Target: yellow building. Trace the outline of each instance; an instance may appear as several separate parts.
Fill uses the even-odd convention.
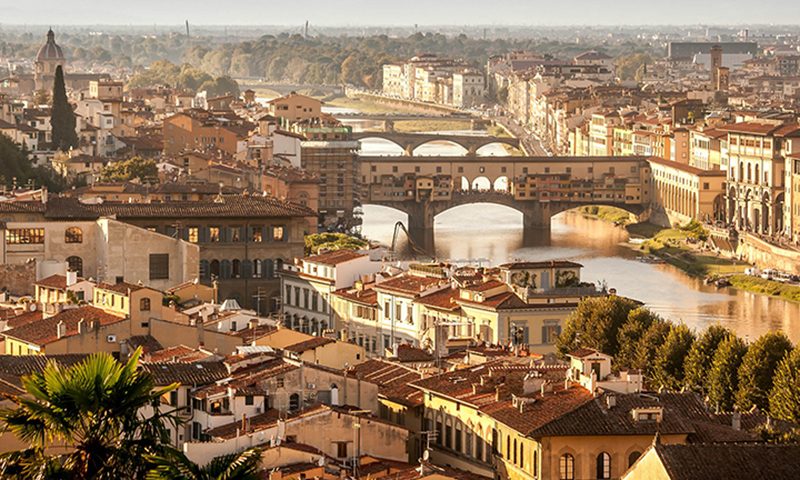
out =
[[[651,166],[654,197],[653,204],[664,209],[671,223],[685,223],[694,219],[706,222],[720,221],[725,219],[725,192],[726,172],[718,169],[704,170],[692,166],[669,160],[665,160],[657,157],[651,157],[649,161]]]
[[[129,284],[122,281],[114,285],[102,283],[97,285],[94,289],[93,305],[111,314],[130,318],[132,335],[142,335],[150,333],[150,319],[155,318],[160,320],[161,316],[163,294],[159,291],[139,285]]]

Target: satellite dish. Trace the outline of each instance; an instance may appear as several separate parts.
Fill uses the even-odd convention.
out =
[[[35,312],[37,310],[37,306],[36,303],[33,303],[29,304],[29,309],[31,312]]]
[[[426,449],[423,453],[422,457],[423,461],[428,461],[430,457],[430,451]]]

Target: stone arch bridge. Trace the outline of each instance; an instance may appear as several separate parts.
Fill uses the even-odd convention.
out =
[[[368,138],[375,138],[387,140],[397,145],[403,149],[406,156],[412,156],[415,149],[422,145],[433,142],[440,141],[446,141],[458,145],[467,150],[467,156],[474,156],[481,147],[492,144],[501,144],[510,146],[515,148],[521,150],[521,144],[518,138],[471,135],[450,135],[415,133],[389,132],[357,132],[352,134],[353,140],[362,140]]]
[[[419,245],[432,248],[434,219],[439,214],[461,205],[480,203],[500,204],[515,209],[523,214],[524,229],[549,228],[551,217],[566,210],[589,205],[606,205],[618,207],[642,218],[648,211],[652,197],[650,164],[645,157],[483,157],[473,155],[462,157],[360,157],[362,190],[361,203],[391,207],[407,213],[409,234]]]

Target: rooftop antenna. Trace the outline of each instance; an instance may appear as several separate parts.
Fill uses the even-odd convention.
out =
[[[186,21],[185,19],[186,36],[189,37],[190,35],[189,25],[188,18]]]
[[[304,26],[304,39],[306,39],[308,38],[309,28],[309,22],[307,19]]]

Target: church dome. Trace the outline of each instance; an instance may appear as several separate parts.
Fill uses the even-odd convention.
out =
[[[54,38],[54,33],[51,28],[47,34],[47,41],[39,50],[36,58],[37,62],[59,60],[64,60],[64,56],[61,47],[56,44]]]

